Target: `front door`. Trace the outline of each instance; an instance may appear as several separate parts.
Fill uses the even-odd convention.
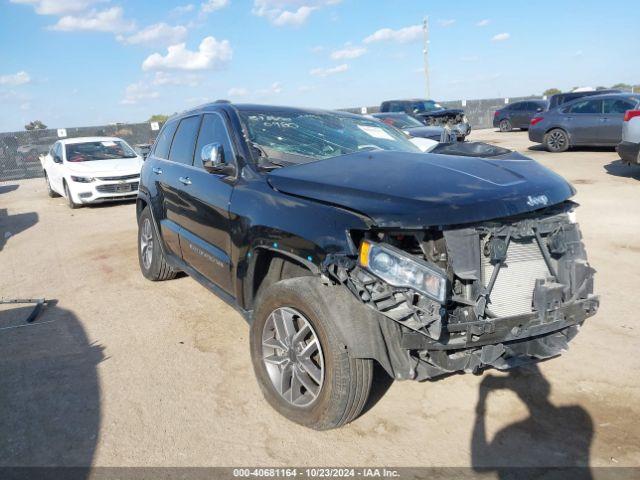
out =
[[[229,207],[233,186],[232,180],[226,176],[209,172],[203,168],[202,157],[202,150],[205,145],[216,143],[221,145],[226,161],[233,164],[235,160],[234,151],[224,118],[222,113],[208,113],[203,116],[196,142],[193,165],[184,168],[181,178],[187,183],[181,189],[181,199],[183,207],[180,217],[180,242],[183,259],[198,272],[227,292],[232,293],[230,222],[229,217]]]

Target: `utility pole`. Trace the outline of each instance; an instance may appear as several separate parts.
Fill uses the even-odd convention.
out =
[[[424,65],[424,69],[426,89],[426,98],[429,99],[430,97],[429,65],[428,59],[429,43],[428,18],[429,17],[425,17],[423,21],[423,29],[424,43],[423,47]]]

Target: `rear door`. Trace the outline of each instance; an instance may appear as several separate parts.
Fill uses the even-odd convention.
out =
[[[231,250],[229,206],[235,178],[210,172],[204,169],[201,154],[204,146],[213,143],[221,145],[225,161],[235,164],[235,152],[224,113],[213,112],[204,114],[197,138],[193,165],[184,168],[183,176],[188,184],[181,187],[180,242],[183,259],[202,275],[229,293],[233,293],[231,269]]]
[[[565,109],[564,119],[566,127],[571,137],[571,143],[575,145],[596,145],[603,142],[602,125],[602,99],[585,99],[576,101]]]
[[[518,128],[522,128],[528,125],[527,116],[527,106],[528,102],[519,102],[512,105],[511,114],[511,122],[513,127]]]
[[[622,131],[624,115],[626,111],[636,108],[636,102],[622,98],[603,99],[602,133],[604,143],[612,145],[617,145],[622,139]]]

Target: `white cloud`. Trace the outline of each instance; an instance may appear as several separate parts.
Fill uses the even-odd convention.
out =
[[[454,19],[440,19],[439,18],[438,23],[441,27],[445,27],[445,28],[453,25],[457,21]]]
[[[186,5],[181,5],[176,7],[171,10],[171,13],[177,15],[181,15],[187,13],[192,12],[195,8],[194,4],[184,4]]]
[[[242,87],[233,87],[228,90],[227,95],[230,97],[243,97],[249,95],[249,91],[246,88]]]
[[[366,48],[362,47],[348,46],[340,50],[337,50],[331,53],[330,58],[334,60],[339,60],[354,59],[359,57],[363,55],[367,52]]]
[[[229,4],[228,0],[208,0],[205,2],[201,3],[201,11],[204,13],[211,13],[215,11],[223,8]]]
[[[232,59],[232,48],[227,40],[218,41],[213,36],[208,36],[203,39],[199,46],[198,51],[192,51],[188,50],[185,43],[181,43],[167,47],[167,54],[163,56],[159,53],[154,53],[144,60],[142,67],[143,70],[165,70],[169,69],[184,70],[203,70],[210,69],[222,66]]]
[[[477,27],[484,27],[489,25],[491,21],[490,19],[483,19],[479,21],[476,24]]]
[[[337,66],[328,68],[315,68],[310,71],[310,75],[314,76],[325,77],[339,73],[345,72],[349,68],[347,64],[342,64]]]
[[[150,90],[148,85],[142,82],[137,82],[126,87],[124,99],[120,102],[121,104],[130,105],[136,104],[142,101],[145,101],[155,99],[159,97],[159,93],[156,91]]]
[[[11,3],[27,5],[33,6],[37,14],[44,15],[61,15],[80,12],[95,4],[104,0],[10,0]]]
[[[109,9],[101,11],[91,11],[78,16],[65,16],[59,19],[57,23],[49,28],[59,31],[93,31],[119,33],[129,31],[135,28],[135,22],[123,19],[123,11],[121,7],[114,7]]]
[[[254,0],[254,4],[252,12],[255,15],[267,18],[274,26],[299,26],[305,23],[313,11],[325,6],[339,3],[342,0]]]
[[[510,34],[508,33],[501,33],[497,34],[492,37],[492,41],[496,42],[505,41],[509,39],[510,38]]]
[[[0,85],[16,86],[25,84],[30,83],[31,79],[28,73],[24,71],[20,71],[14,74],[0,75]]]
[[[24,111],[32,109],[31,108],[31,103],[27,102],[21,104],[19,108]]]
[[[279,94],[283,91],[281,82],[275,82],[271,84],[271,86],[265,89],[261,89],[257,90],[257,94],[262,96],[267,95],[272,95]]]
[[[203,78],[201,75],[189,73],[185,74],[180,74],[168,73],[164,71],[157,71],[152,80],[152,84],[160,86],[170,85],[174,85],[194,87],[199,86]]]
[[[157,23],[138,31],[134,34],[127,37],[119,36],[118,40],[126,44],[146,44],[158,46],[163,45],[171,45],[182,42],[187,37],[187,28],[181,25],[171,26],[165,23]]]
[[[368,44],[371,43],[383,41],[393,41],[399,43],[408,43],[422,38],[423,32],[422,25],[414,25],[395,30],[388,28],[380,29],[364,39],[364,43]]]

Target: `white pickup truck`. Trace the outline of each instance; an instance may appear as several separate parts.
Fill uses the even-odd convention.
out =
[[[629,110],[625,113],[624,117],[622,133],[622,141],[617,145],[617,150],[622,160],[629,164],[640,164],[640,110]]]

